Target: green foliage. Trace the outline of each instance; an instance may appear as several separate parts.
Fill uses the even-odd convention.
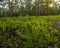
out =
[[[43,16],[48,15],[60,15],[60,5],[56,2],[54,1],[56,0],[45,0],[47,1],[41,0],[34,0],[36,1],[30,0],[23,0],[25,1],[21,0],[10,0],[12,1],[8,0],[3,0],[2,3],[3,1],[2,7],[3,5],[2,9],[0,6],[0,18],[2,16],[6,17],[4,16],[11,16],[9,17],[14,16],[40,16],[45,15]],[[5,5],[9,6],[6,8],[5,7],[4,9]]]
[[[53,16],[55,17],[51,16],[50,17],[48,16],[37,17],[33,16],[34,17],[16,17],[18,18],[14,17],[10,18],[11,17],[1,18],[0,19],[0,46],[12,46],[12,48],[18,48],[16,47],[25,48],[33,48],[31,47],[38,48],[49,48],[47,47],[55,48],[59,48],[60,36],[60,30],[59,30],[55,28],[54,29],[55,20],[60,20],[60,17],[58,16]]]

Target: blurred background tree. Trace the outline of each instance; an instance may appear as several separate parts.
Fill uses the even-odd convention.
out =
[[[60,13],[60,4],[59,4],[53,0],[0,0],[0,16],[16,16],[16,17],[19,16],[34,16],[35,14],[35,16],[48,15],[59,15]],[[1,8],[1,6],[2,6],[2,7]],[[5,15],[3,15],[3,14],[4,14]]]

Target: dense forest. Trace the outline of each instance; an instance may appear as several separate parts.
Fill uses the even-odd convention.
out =
[[[56,0],[0,0],[0,16],[36,16],[49,15],[59,15],[60,13],[60,4],[56,2],[54,1]]]

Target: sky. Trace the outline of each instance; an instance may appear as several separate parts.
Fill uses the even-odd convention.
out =
[[[59,4],[60,4],[60,0],[54,0]]]
[[[60,1],[60,0],[55,0],[56,2]]]

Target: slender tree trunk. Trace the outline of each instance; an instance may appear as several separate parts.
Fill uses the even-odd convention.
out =
[[[40,14],[40,5],[39,0],[38,1],[38,17]]]

